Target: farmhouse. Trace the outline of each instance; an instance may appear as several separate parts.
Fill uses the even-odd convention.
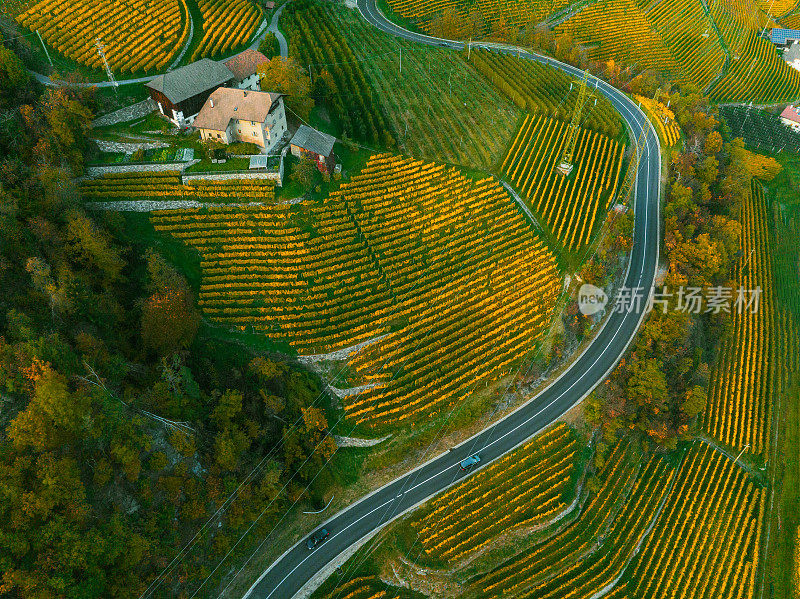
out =
[[[260,79],[257,73],[258,66],[270,60],[266,56],[254,49],[248,49],[227,60],[224,64],[232,73],[235,81],[234,84],[238,89],[249,89],[255,91],[260,91],[259,87]]]
[[[302,157],[309,158],[315,161],[318,169],[322,172],[330,173],[335,164],[335,160],[333,150],[336,138],[305,125],[301,125],[298,130],[292,138],[290,144],[292,154],[298,158]]]
[[[274,149],[287,129],[282,94],[227,88],[222,87],[214,91],[208,98],[194,121],[195,128],[199,129],[203,141],[216,141],[227,144],[237,141],[253,143],[262,148],[263,153],[268,153]]]
[[[158,76],[146,84],[151,97],[156,103],[161,113],[180,128],[190,126],[213,91],[222,86],[234,82],[234,76],[230,69],[223,64],[209,59],[204,59]]]
[[[782,112],[780,116],[782,123],[796,131],[800,132],[800,115],[797,108],[789,104]]]

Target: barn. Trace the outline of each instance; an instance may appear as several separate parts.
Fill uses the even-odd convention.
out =
[[[305,125],[301,125],[290,141],[290,146],[292,154],[299,158],[308,158],[314,160],[319,170],[330,174],[335,164],[335,157],[333,153],[333,148],[336,141],[335,137],[321,132]]]
[[[158,107],[160,112],[176,125],[181,128],[190,126],[213,91],[224,85],[234,83],[235,76],[228,67],[221,63],[208,59],[203,59],[158,76],[146,84],[150,95]]]

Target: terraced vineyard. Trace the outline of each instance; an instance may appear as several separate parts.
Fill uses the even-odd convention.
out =
[[[644,66],[660,70],[682,82],[692,82],[703,88],[710,84],[725,63],[725,54],[699,0],[664,0],[656,3],[638,2],[638,9],[629,0],[612,0],[608,9],[602,8],[597,4],[591,5],[555,29],[559,32],[571,32],[577,40],[586,43],[600,42],[598,49],[589,53],[596,60],[620,59],[630,63],[642,61]],[[597,25],[606,19],[613,21],[613,26]],[[622,52],[622,56],[616,57],[616,52]]]
[[[546,115],[568,121],[574,111],[578,93],[575,80],[560,70],[534,61],[518,59],[510,55],[497,53],[476,48],[469,55],[470,62],[500,90],[522,109],[529,113]],[[590,104],[584,118],[583,126],[615,138],[621,132],[621,120],[619,115],[607,99],[602,95],[597,98],[597,105]]]
[[[216,58],[229,54],[232,50],[240,47],[251,39],[261,22],[262,14],[257,5],[249,0],[196,0],[202,16],[202,37],[198,45],[192,53],[190,61],[194,61],[202,57]]]
[[[574,156],[575,169],[567,179],[554,170],[561,158],[568,127],[567,123],[544,116],[527,116],[501,165],[501,173],[527,200],[534,211],[548,227],[567,251],[577,251],[589,242],[596,223],[602,220],[618,186],[624,148],[609,137],[583,129],[579,133]]]
[[[627,564],[635,547],[656,515],[660,501],[668,489],[672,475],[668,465],[654,456],[642,465],[625,442],[618,442],[600,474],[602,484],[596,493],[590,495],[579,516],[568,525],[535,546],[521,552],[490,572],[476,579],[473,584],[473,591],[481,598],[519,597],[556,598],[566,597],[589,598],[596,591],[613,582]]]
[[[349,419],[371,425],[383,425],[437,415],[476,386],[504,375],[532,348],[550,322],[561,283],[553,256],[537,238],[502,187],[491,179],[472,181],[445,166],[380,154],[322,204],[311,203],[182,210],[154,213],[155,229],[169,233],[201,251],[203,276],[199,302],[207,316],[218,322],[243,329],[249,327],[291,344],[302,353],[321,353],[383,336],[352,359],[351,368],[365,390],[346,398],[344,408]]]
[[[80,192],[85,199],[96,201],[111,201],[131,199],[166,200],[191,200],[226,203],[235,202],[267,202],[274,199],[275,181],[262,179],[219,181],[221,182],[197,180],[188,185],[183,185],[180,173],[176,171],[162,171],[153,173],[141,172],[111,174],[84,181],[80,186]]]
[[[705,597],[753,597],[760,557],[762,526],[766,504],[766,493],[751,482],[743,470],[719,452],[697,441],[685,458],[677,477],[676,484],[650,535],[646,539],[639,554],[633,561],[628,586],[628,596],[639,597],[681,596],[689,599]]]
[[[105,54],[111,68],[118,73],[161,70],[167,66],[187,41],[189,33],[188,10],[183,0],[43,0],[31,4],[15,16],[18,23],[33,31],[39,31],[46,43],[66,58],[90,67],[102,69],[103,65],[96,46],[96,39],[100,39],[105,47]]]
[[[567,425],[557,424],[518,449],[510,453],[469,479],[453,487],[429,503],[425,509],[425,514],[416,518],[412,524],[427,555],[448,561],[456,561],[494,541],[495,535],[508,533],[521,526],[529,526],[549,520],[566,508],[565,497],[574,479],[578,444]]]
[[[402,588],[393,587],[385,583],[377,576],[359,576],[351,579],[339,586],[326,593],[315,595],[320,599],[419,599],[422,597],[419,593],[415,593]]]
[[[753,181],[751,193],[743,204],[742,225],[742,259],[737,271],[737,283],[746,289],[762,288],[758,311],[754,313],[749,310],[732,310],[733,334],[723,342],[719,361],[712,379],[704,422],[705,429],[712,435],[729,446],[741,449],[748,445],[751,453],[761,454],[768,448],[772,381],[770,358],[775,338],[775,308],[772,284],[773,268],[772,264],[773,244],[767,226],[767,205],[762,188],[757,181]]]
[[[331,3],[322,3],[322,11],[326,24],[341,33],[367,77],[367,85],[382,104],[398,137],[399,146],[409,155],[479,168],[487,169],[499,163],[517,124],[521,112],[481,77],[453,51],[412,43],[380,32],[348,9]],[[400,69],[400,53],[402,49],[402,73]]]

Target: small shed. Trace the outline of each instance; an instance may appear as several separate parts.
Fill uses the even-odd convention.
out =
[[[335,165],[335,157],[332,151],[337,138],[302,124],[290,141],[290,146],[292,154],[296,157],[301,158],[308,158],[315,161],[319,170],[326,173],[330,174]]]
[[[266,169],[268,162],[268,155],[252,155],[250,158],[249,169]]]

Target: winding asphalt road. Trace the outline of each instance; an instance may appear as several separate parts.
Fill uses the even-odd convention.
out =
[[[635,336],[644,315],[642,309],[612,313],[592,342],[564,373],[545,389],[511,414],[450,451],[442,454],[368,495],[332,517],[322,525],[331,532],[329,539],[312,551],[308,551],[303,540],[286,551],[251,587],[245,596],[254,599],[290,599],[319,571],[352,545],[429,498],[462,479],[458,464],[464,458],[479,452],[482,467],[515,448],[558,418],[583,399],[604,380],[622,357]],[[635,227],[633,248],[625,282],[627,288],[641,288],[646,299],[652,289],[659,256],[661,152],[657,136],[650,122],[637,105],[621,92],[602,81],[592,79],[599,89],[612,103],[626,122],[632,139],[638,139],[643,127],[647,132],[645,148],[640,163],[634,190]],[[388,21],[375,6],[375,0],[359,0],[359,11],[368,22],[387,33],[416,42],[463,50],[463,43],[438,39],[408,31]],[[521,58],[549,64],[577,77],[582,72],[571,66],[519,49]],[[473,44],[493,47],[496,51],[518,54],[518,49],[493,44]]]

